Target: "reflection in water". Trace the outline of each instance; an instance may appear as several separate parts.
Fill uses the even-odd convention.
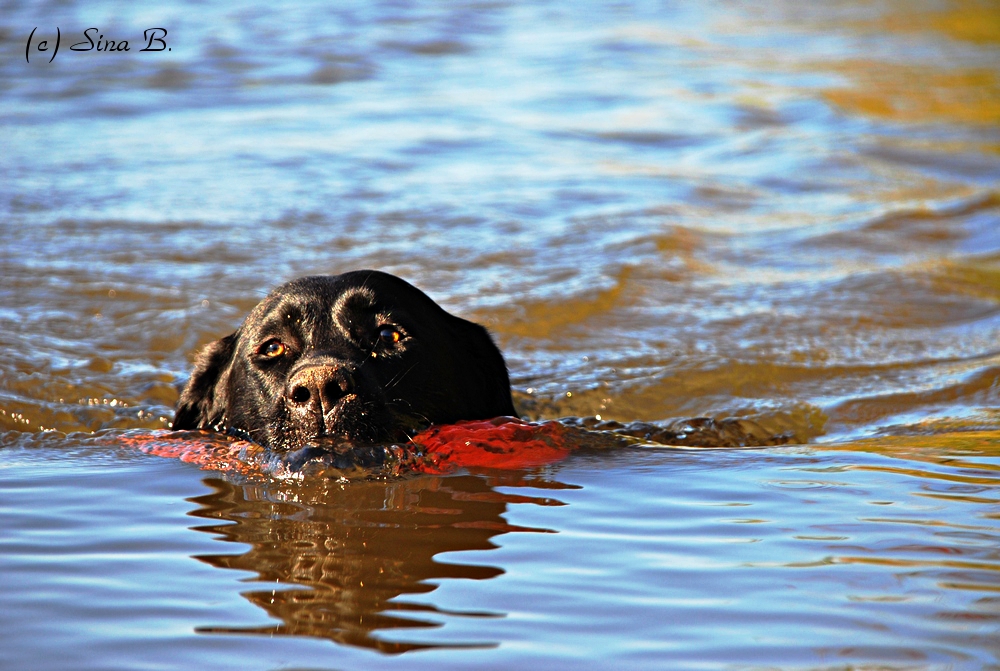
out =
[[[914,68],[904,65],[883,62],[863,64],[856,68],[847,62],[845,72],[857,82],[858,94],[829,97],[836,103],[859,112],[876,116],[888,116],[911,122],[924,122],[945,119],[972,124],[995,125],[1000,119],[1000,83],[995,67]],[[872,28],[913,35],[941,33],[956,41],[967,42],[986,47],[1000,43],[1000,7],[994,2],[975,0],[954,0],[939,7],[937,11],[890,13],[878,20]],[[914,81],[920,81],[920,86],[913,86]]]
[[[215,567],[253,571],[267,588],[246,592],[244,596],[280,622],[274,625],[239,627],[202,627],[202,633],[251,633],[318,637],[392,653],[431,647],[493,647],[493,643],[479,641],[446,645],[387,641],[377,635],[381,630],[442,627],[444,617],[504,617],[504,613],[442,610],[432,604],[398,598],[432,592],[443,579],[488,580],[504,573],[503,569],[484,563],[451,563],[434,558],[444,552],[494,549],[493,537],[510,532],[544,532],[548,530],[511,526],[502,518],[510,502],[563,505],[554,499],[508,495],[495,490],[496,485],[562,489],[570,486],[511,473],[503,479],[472,476],[415,479],[391,482],[313,482],[306,485],[236,485],[214,478],[205,481],[215,492],[191,500],[202,506],[190,514],[217,522],[197,529],[221,536],[222,540],[250,545],[246,553],[202,555],[198,558]]]

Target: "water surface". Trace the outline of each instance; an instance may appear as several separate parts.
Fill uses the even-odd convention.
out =
[[[992,2],[706,3],[278,3],[243,9],[223,3],[180,3],[154,10],[112,3],[9,4],[0,15],[0,336],[7,347],[0,361],[0,625],[3,668],[721,668],[1000,668],[1000,103],[1000,16]],[[452,311],[488,325],[507,356],[518,407],[528,419],[582,416],[661,422],[695,416],[748,418],[803,444],[759,450],[677,450],[648,446],[611,453],[581,452],[554,466],[527,472],[480,472],[388,482],[243,483],[113,446],[122,431],[165,428],[197,347],[230,332],[271,287],[295,276],[372,267],[403,275]],[[68,51],[92,25],[108,38],[132,40],[130,52]],[[58,26],[62,47],[52,63],[24,51],[29,34],[54,42]],[[167,27],[170,52],[139,53],[142,31]]]

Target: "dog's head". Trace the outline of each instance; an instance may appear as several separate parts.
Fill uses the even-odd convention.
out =
[[[237,332],[210,344],[199,353],[192,376],[181,393],[173,425],[174,429],[207,429],[238,432],[263,445],[282,450],[292,450],[319,439],[366,443],[401,441],[429,425],[515,414],[504,359],[485,328],[447,313],[422,292],[400,278],[365,269],[334,276],[305,277],[279,286],[253,309]]]

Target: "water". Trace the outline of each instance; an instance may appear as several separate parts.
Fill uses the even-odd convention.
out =
[[[1000,15],[990,2],[950,2],[704,4],[276,3],[249,9],[191,2],[153,10],[112,3],[9,4],[0,11],[0,337],[0,511],[0,668],[221,668],[1000,668],[1000,347]],[[196,347],[229,332],[270,287],[295,276],[373,266],[404,276],[452,311],[489,325],[507,356],[518,406],[529,419],[577,415],[652,422],[692,416],[748,417],[805,445],[757,450],[634,449],[580,455],[531,472],[486,472],[378,483],[243,484],[112,444],[123,430],[164,428]],[[131,44],[130,52],[71,52],[87,27]],[[170,52],[139,53],[142,31],[165,26]],[[53,63],[24,50],[33,27],[36,41],[63,36]]]

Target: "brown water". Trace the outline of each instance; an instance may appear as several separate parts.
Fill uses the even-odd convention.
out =
[[[244,11],[219,2],[150,10],[106,4],[7,5],[0,12],[0,336],[7,347],[0,361],[0,669],[222,668],[1000,668],[1000,14],[994,2],[706,4],[276,3]],[[124,430],[164,428],[197,346],[230,332],[269,288],[291,277],[373,266],[405,276],[452,311],[488,324],[507,355],[518,406],[527,418],[582,416],[663,422],[683,416],[746,417],[805,444],[786,448],[693,451],[653,448],[582,454],[539,471],[426,476],[390,483],[243,484],[108,444]],[[68,50],[93,25],[108,39],[131,39],[129,53]],[[166,26],[171,52],[139,53],[142,30]],[[52,64],[24,46],[32,38],[62,45]]]

